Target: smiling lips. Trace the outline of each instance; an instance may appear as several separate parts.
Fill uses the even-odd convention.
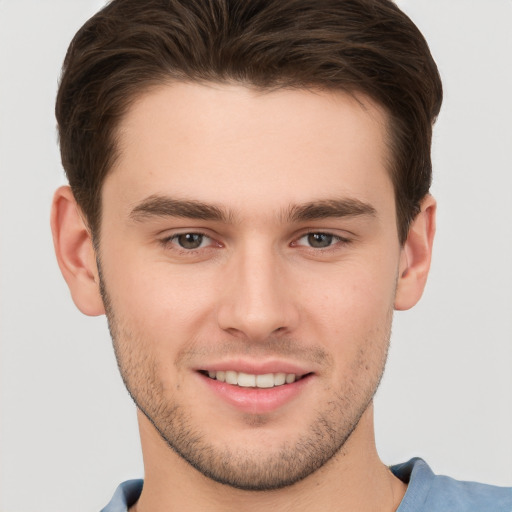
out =
[[[240,412],[254,414],[263,414],[275,411],[290,402],[300,395],[302,391],[312,379],[314,374],[305,372],[293,373],[293,367],[289,367],[280,372],[271,372],[271,368],[261,369],[262,373],[251,373],[248,367],[245,372],[232,370],[205,369],[198,372],[202,376],[202,380],[213,393]]]
[[[243,372],[229,371],[208,371],[208,376],[212,379],[241,387],[252,388],[270,388],[284,385],[285,384],[291,384],[302,377],[302,376],[291,373],[269,373],[256,375]]]

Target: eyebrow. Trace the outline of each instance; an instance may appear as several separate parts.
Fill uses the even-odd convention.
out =
[[[152,195],[142,201],[135,206],[130,213],[130,217],[136,221],[142,221],[149,218],[156,217],[176,217],[203,220],[208,220],[228,222],[232,216],[217,206],[193,200],[179,200],[164,196]]]
[[[213,221],[226,223],[233,222],[234,215],[218,206],[194,200],[175,199],[167,196],[151,195],[139,203],[130,211],[130,218],[136,221],[142,221],[155,217],[173,217]],[[356,199],[349,198],[337,199],[319,200],[297,205],[290,205],[282,214],[280,218],[293,223],[331,218],[366,216],[375,217],[377,212],[374,207],[369,204]]]
[[[285,216],[291,222],[300,222],[324,219],[327,218],[334,218],[364,216],[375,217],[377,213],[374,207],[369,204],[356,199],[347,198],[336,199],[312,201],[301,205],[293,205]]]

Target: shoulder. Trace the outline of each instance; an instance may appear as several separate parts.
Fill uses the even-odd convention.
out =
[[[408,484],[407,492],[397,512],[425,512],[434,510],[438,512],[512,512],[512,487],[500,487],[472,482],[459,481],[446,476],[435,475],[424,460],[416,458],[406,463],[391,467],[392,472],[399,478]]]
[[[133,505],[138,499],[142,491],[143,483],[143,479],[136,479],[132,480],[129,480],[122,483],[118,486],[111,500],[100,512],[127,512],[129,507]]]

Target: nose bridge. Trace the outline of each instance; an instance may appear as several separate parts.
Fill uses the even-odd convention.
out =
[[[252,340],[264,340],[277,331],[286,332],[294,328],[297,318],[297,313],[286,287],[286,275],[283,258],[272,246],[268,241],[259,243],[255,239],[244,244],[232,257],[225,277],[227,282],[218,312],[218,320],[221,328],[232,333],[241,334]]]

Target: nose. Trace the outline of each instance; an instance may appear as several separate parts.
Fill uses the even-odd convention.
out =
[[[233,335],[252,341],[266,341],[271,335],[282,334],[289,334],[296,328],[299,318],[299,311],[293,295],[293,285],[290,273],[283,258],[269,249],[260,248],[248,248],[232,258],[224,273],[222,281],[222,291],[218,308],[218,323],[220,328]]]

